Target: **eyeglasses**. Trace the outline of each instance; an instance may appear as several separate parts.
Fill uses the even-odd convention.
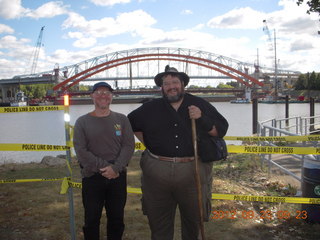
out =
[[[165,87],[168,87],[172,85],[180,85],[181,83],[181,82],[178,78],[177,80],[173,80],[169,82],[163,81],[163,85],[161,86]]]
[[[98,90],[94,92],[95,94],[100,95],[104,95],[108,96],[112,94],[110,91],[106,91]]]

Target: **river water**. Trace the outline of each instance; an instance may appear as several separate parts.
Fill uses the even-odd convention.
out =
[[[41,144],[65,145],[64,111],[49,111],[47,112],[32,112],[10,113],[0,113],[0,143],[18,143]],[[217,109],[229,122],[230,127],[227,136],[250,136],[252,133],[252,104],[232,104],[228,102],[218,102],[212,103]],[[60,154],[65,154],[65,152],[52,152],[48,151],[42,152],[1,151],[0,154],[0,164],[10,163],[15,162],[19,163],[36,162],[40,162],[44,156],[48,155],[53,156]],[[258,120],[262,121],[274,118],[285,118],[285,104],[258,104]],[[308,103],[292,103],[289,107],[289,117],[300,116],[309,116],[309,110],[310,108]],[[70,107],[70,115],[71,117],[70,124],[73,125],[78,117],[88,112],[93,110],[93,105],[75,105]],[[120,112],[126,115],[142,104],[111,104],[112,111]],[[315,115],[320,115],[320,103],[316,103],[315,108]]]

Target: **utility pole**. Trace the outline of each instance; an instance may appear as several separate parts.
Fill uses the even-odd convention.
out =
[[[278,98],[278,74],[277,61],[277,57],[276,40],[276,32],[274,28],[274,41],[272,45],[271,35],[268,27],[267,22],[266,20],[263,20],[264,25],[263,30],[267,35],[268,36],[268,40],[270,45],[270,49],[273,50],[274,50],[274,70],[275,68],[274,77],[274,88],[275,90],[274,95],[275,95],[274,99],[277,100]]]

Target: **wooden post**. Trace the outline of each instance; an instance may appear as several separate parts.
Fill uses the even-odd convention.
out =
[[[252,101],[252,125],[253,123],[252,128],[252,133],[255,134],[257,133],[258,119],[258,102],[257,98],[254,98]]]
[[[285,111],[286,125],[288,128],[289,124],[289,118],[288,120],[289,116],[289,97],[290,96],[286,95],[285,102]]]
[[[311,132],[315,131],[314,121],[315,111],[315,102],[313,97],[310,97],[310,126],[309,131]]]

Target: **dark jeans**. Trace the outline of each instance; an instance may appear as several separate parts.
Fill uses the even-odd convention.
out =
[[[127,191],[126,172],[122,172],[118,178],[110,180],[99,174],[86,178],[82,178],[82,197],[85,214],[85,224],[83,229],[85,240],[99,240],[99,233],[100,221],[103,207],[105,207],[107,219],[107,240],[121,240],[125,225],[124,224],[124,208],[126,203]]]

